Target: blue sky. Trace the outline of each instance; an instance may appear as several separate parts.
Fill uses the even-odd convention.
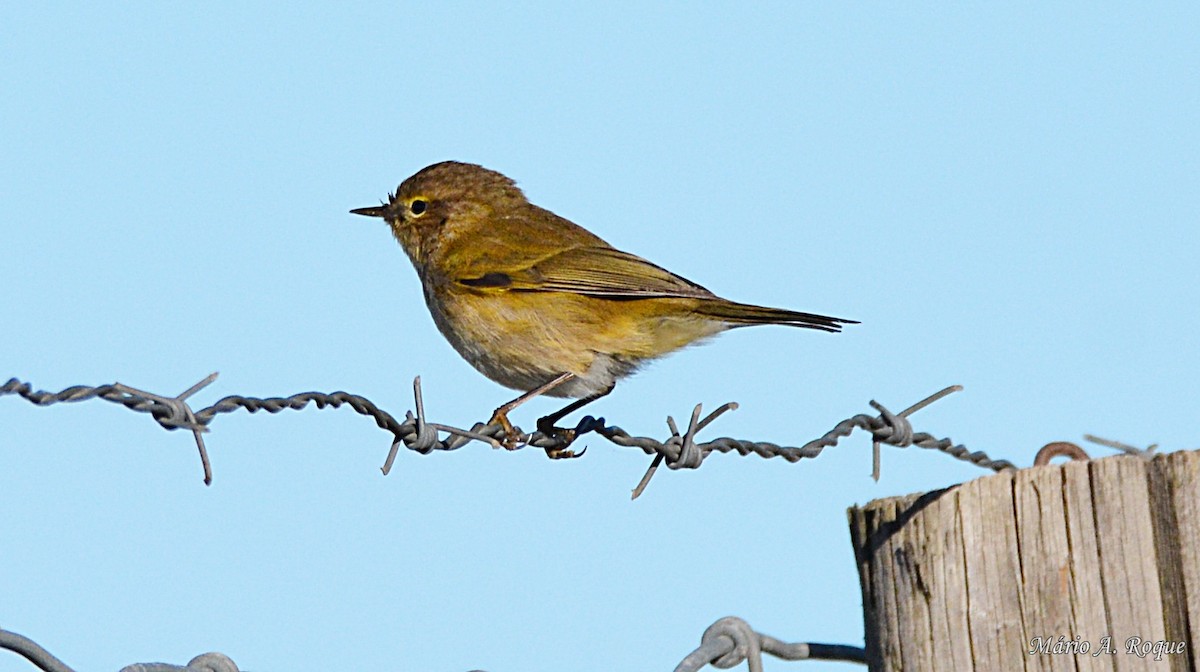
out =
[[[951,383],[966,389],[914,416],[914,427],[1026,465],[1041,445],[1091,433],[1142,445],[1195,448],[1197,300],[1200,12],[1194,5],[802,5],[516,6],[221,4],[194,9],[132,3],[113,8],[16,4],[0,10],[0,194],[5,216],[0,379],[16,376],[46,390],[116,381],[170,395],[217,369],[222,377],[195,398],[198,408],[228,394],[264,396],[347,389],[400,415],[411,406],[411,379],[421,374],[430,419],[469,427],[513,394],[473,371],[435,331],[409,263],[382,224],[346,213],[374,203],[420,167],[448,158],[476,162],[513,176],[533,201],[732,299],[861,319],[841,336],[772,327],[740,330],[647,367],[592,410],[635,434],[666,438],[665,417],[736,400],[742,407],[702,433],[801,445],[877,399],[896,411]],[[844,510],[876,498],[935,489],[983,475],[981,470],[928,451],[885,449],[882,482],[870,481],[870,441],[860,434],[802,464],[716,455],[696,471],[662,471],[639,501],[628,499],[649,458],[593,438],[584,460],[550,462],[538,451],[500,452],[482,445],[430,456],[404,452],[390,476],[379,474],[390,438],[349,409],[219,417],[207,438],[216,480],[204,488],[190,437],[103,401],[39,408],[11,396],[0,400],[0,626],[29,635],[79,670],[114,670],[132,662],[184,662],[203,651],[224,651],[244,669],[589,670],[674,668],[713,620],[732,613],[779,639],[862,644],[861,602]],[[526,428],[558,402],[543,399],[513,415]],[[841,670],[848,665],[774,662],[767,669]],[[0,672],[32,669],[15,655],[1,654]]]

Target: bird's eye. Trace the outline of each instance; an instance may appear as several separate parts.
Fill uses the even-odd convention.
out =
[[[420,216],[426,212],[428,204],[425,200],[419,199],[411,201],[410,210],[414,216]]]

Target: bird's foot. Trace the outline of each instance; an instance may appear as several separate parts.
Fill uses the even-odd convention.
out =
[[[578,452],[568,449],[580,433],[575,429],[571,429],[558,427],[553,424],[556,419],[551,416],[539,418],[537,425],[538,431],[559,443],[553,447],[544,448],[549,459],[570,459],[582,457],[586,451],[586,447]]]
[[[495,411],[492,417],[487,424],[492,425],[499,424],[503,430],[502,436],[497,438],[506,450],[517,450],[522,444],[522,435],[516,430],[507,417],[507,413],[502,407]]]

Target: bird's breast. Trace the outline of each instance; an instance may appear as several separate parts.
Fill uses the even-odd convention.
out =
[[[720,324],[696,317],[687,307],[686,300],[660,299],[618,301],[568,292],[514,291],[496,288],[473,288],[450,283],[425,282],[425,298],[436,325],[458,353],[482,373],[502,385],[519,390],[530,390],[565,372],[575,373],[576,381],[550,392],[552,396],[580,397],[606,390],[617,380],[635,371],[640,364],[723,330]]]

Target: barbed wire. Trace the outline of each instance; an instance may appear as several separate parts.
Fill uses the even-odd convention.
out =
[[[186,400],[217,379],[215,372],[174,397],[159,395],[118,383],[96,386],[73,385],[56,393],[33,389],[30,384],[11,377],[0,389],[0,396],[17,395],[38,406],[102,399],[151,416],[161,426],[169,430],[184,429],[192,433],[200,455],[206,484],[212,483],[212,469],[203,435],[218,415],[237,411],[278,413],[284,410],[300,410],[312,404],[319,408],[348,406],[358,413],[372,418],[383,429],[395,437],[381,471],[389,474],[401,446],[425,455],[435,450],[453,451],[475,440],[499,448],[505,430],[500,426],[476,422],[469,430],[426,420],[420,376],[413,381],[416,413],[407,411],[403,422],[364,397],[342,391],[330,393],[306,392],[284,397],[259,398],[233,395],[224,397],[208,407],[194,412]],[[623,429],[590,415],[583,417],[568,438],[560,434],[526,433],[515,427],[519,435],[517,448],[528,446],[554,451],[566,447],[576,437],[593,432],[619,446],[639,449],[654,458],[645,475],[633,491],[634,498],[640,495],[659,466],[665,462],[670,469],[696,469],[713,452],[779,457],[789,462],[815,457],[858,428],[873,435],[874,476],[878,478],[880,444],[936,450],[979,467],[999,471],[1016,468],[1010,461],[993,459],[981,451],[971,451],[952,440],[914,431],[907,416],[962,388],[951,385],[896,415],[874,400],[869,402],[879,415],[857,414],[840,422],[822,436],[798,447],[723,437],[697,444],[695,435],[725,413],[738,407],[736,403],[726,403],[701,419],[702,405],[695,405],[686,431],[680,432],[672,416],[666,419],[671,434],[664,442],[650,437],[632,436]]]
[[[700,646],[684,658],[675,668],[675,672],[697,672],[709,664],[722,669],[728,669],[745,662],[751,672],[762,672],[762,654],[766,653],[784,660],[828,660],[866,664],[864,647],[816,643],[788,643],[754,631],[744,619],[730,616],[718,619],[703,632]],[[0,649],[7,649],[24,657],[44,672],[75,672],[72,668],[32,640],[16,633],[0,629]],[[240,672],[233,660],[221,653],[211,652],[194,657],[185,667],[164,663],[142,663],[125,666],[118,672]]]
[[[35,642],[19,634],[0,629],[0,647],[14,652],[25,658],[45,672],[73,672],[75,671]]]
[[[865,648],[855,646],[814,643],[788,643],[754,631],[746,621],[737,617],[730,616],[719,619],[707,628],[701,637],[701,645],[681,661],[674,672],[697,672],[708,664],[721,669],[728,669],[745,662],[750,672],[763,672],[762,654],[766,653],[784,660],[827,660],[859,663],[866,666]]]

